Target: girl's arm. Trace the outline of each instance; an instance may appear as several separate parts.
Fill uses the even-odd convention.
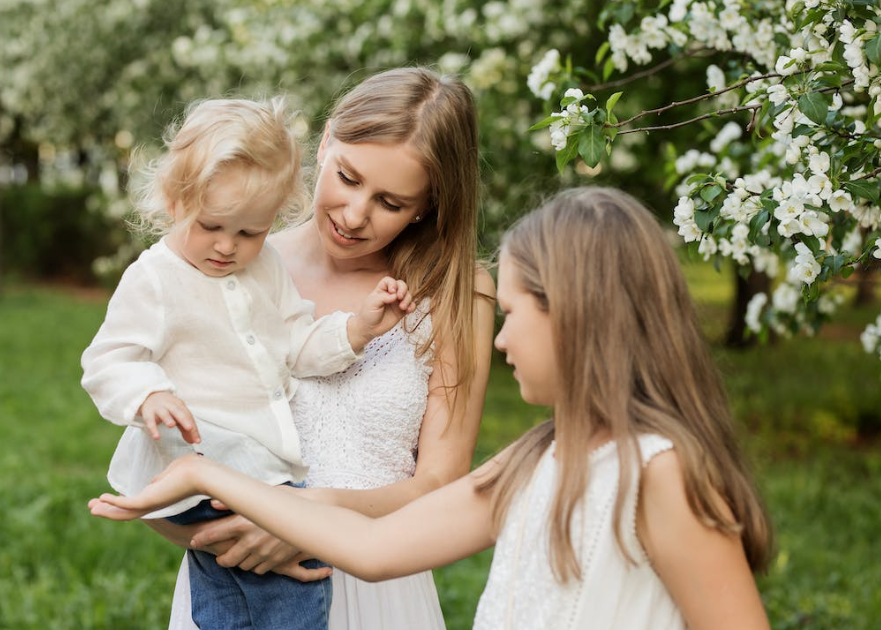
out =
[[[637,515],[637,532],[653,566],[678,606],[691,630],[770,630],[769,625],[758,590],[739,537],[727,535],[702,523],[688,505],[683,475],[678,456],[673,450],[654,456],[643,471]]]
[[[205,494],[217,498],[270,533],[362,579],[376,581],[410,574],[453,562],[492,545],[490,494],[476,492],[476,473],[462,478],[382,518],[374,519],[347,509],[311,501],[279,487],[269,486],[203,457],[189,455],[177,460],[138,495],[130,497],[105,495],[90,502],[91,511],[116,520],[129,520],[194,494]],[[494,460],[486,466],[497,465]]]
[[[470,468],[483,408],[490,366],[495,305],[492,300],[476,297],[475,302],[476,367],[471,384],[469,397],[462,408],[461,415],[451,416],[446,398],[443,377],[454,381],[456,375],[452,369],[442,370],[437,366],[429,380],[429,395],[418,442],[418,457],[414,477],[380,488],[368,490],[354,490],[319,488],[302,491],[313,500],[349,508],[370,516],[381,516],[392,512],[417,498],[445,485],[467,473]],[[271,570],[289,575],[296,568],[266,534],[262,535],[243,517],[232,517],[207,524],[193,537],[192,546],[201,549],[224,541],[235,540],[234,544],[218,558],[218,563],[228,567],[235,566],[261,573]],[[495,296],[492,278],[482,269],[475,277],[476,290],[486,295]],[[435,360],[445,361],[449,367],[457,365],[450,353]]]

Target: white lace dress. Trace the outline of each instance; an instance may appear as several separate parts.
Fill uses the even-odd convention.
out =
[[[342,372],[326,377],[302,380],[293,403],[293,413],[301,441],[303,457],[310,467],[306,482],[310,486],[355,489],[377,488],[407,479],[414,474],[416,450],[422,418],[425,412],[432,358],[430,353],[417,358],[414,344],[430,334],[431,320],[416,311],[404,320],[405,329],[411,330],[421,321],[418,327],[408,335],[400,324],[368,345],[363,358]],[[333,594],[329,630],[443,630],[445,626],[431,572],[375,583],[366,583],[335,568],[333,576]],[[169,630],[191,630],[195,628],[189,616],[188,573],[184,562],[178,578]]]
[[[477,609],[474,630],[685,630],[684,619],[662,582],[651,566],[636,536],[635,523],[637,488],[635,483],[629,488],[625,503],[623,540],[637,564],[630,566],[617,545],[612,524],[618,481],[618,455],[615,442],[609,442],[590,454],[590,480],[586,498],[576,511],[572,522],[573,541],[584,578],[561,585],[555,580],[550,567],[547,520],[556,483],[557,469],[553,443],[542,456],[530,482],[514,499],[497,542],[487,584]],[[642,435],[639,440],[643,466],[659,453],[672,448],[670,440],[654,435]]]

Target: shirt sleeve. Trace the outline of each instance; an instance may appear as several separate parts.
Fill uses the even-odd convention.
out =
[[[102,416],[115,424],[122,425],[145,426],[137,412],[148,395],[158,391],[174,391],[173,385],[156,360],[163,354],[165,339],[165,317],[161,290],[157,278],[138,260],[126,270],[108,305],[106,317],[94,339],[82,355],[81,364],[83,369],[82,386],[88,392]]]
[[[363,353],[355,353],[349,341],[347,329],[347,321],[353,314],[337,311],[319,319],[314,319],[314,303],[301,297],[289,276],[277,252],[270,250],[273,261],[272,275],[279,307],[289,334],[289,343],[288,364],[294,377],[299,378],[314,376],[324,376],[341,371],[362,357]]]

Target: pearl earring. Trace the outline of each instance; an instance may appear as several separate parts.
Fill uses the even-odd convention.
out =
[[[418,222],[422,219],[421,215],[418,215],[414,217],[413,222]]]

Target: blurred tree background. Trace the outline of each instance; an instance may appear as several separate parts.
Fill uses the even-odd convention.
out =
[[[8,516],[0,526],[0,628],[156,628],[165,622],[179,553],[141,527],[94,521],[84,509],[86,499],[105,489],[104,472],[118,432],[101,420],[79,385],[78,356],[99,326],[107,293],[86,299],[69,287],[111,287],[141,246],[125,232],[127,166],[136,147],[148,155],[160,144],[162,131],[192,99],[225,95],[264,96],[284,92],[302,112],[304,141],[315,142],[334,98],[367,75],[391,67],[418,64],[461,74],[477,98],[480,121],[483,193],[482,248],[491,254],[503,229],[548,193],[564,185],[597,183],[619,186],[646,201],[668,224],[676,201],[667,184],[669,155],[687,151],[701,132],[691,128],[620,137],[612,157],[593,170],[581,165],[558,174],[547,131],[529,132],[529,127],[549,113],[527,88],[526,77],[549,47],[577,59],[592,60],[607,36],[594,25],[605,3],[585,0],[0,0],[0,424],[5,436],[0,461],[0,507]],[[860,350],[859,332],[876,314],[872,308],[848,308],[816,338],[734,350],[725,347],[738,275],[725,266],[720,271],[682,256],[688,274],[779,535],[779,559],[760,585],[775,628],[872,628],[881,613],[876,532],[881,513],[877,499],[881,454],[876,438],[881,426],[880,365]],[[541,417],[541,412],[523,405],[503,364],[494,367],[476,461],[497,450]],[[645,76],[642,89],[631,88],[622,117],[706,91],[706,60],[684,59],[669,74]],[[486,575],[490,553],[436,573],[449,628],[467,628]],[[34,288],[49,280],[53,289]]]

